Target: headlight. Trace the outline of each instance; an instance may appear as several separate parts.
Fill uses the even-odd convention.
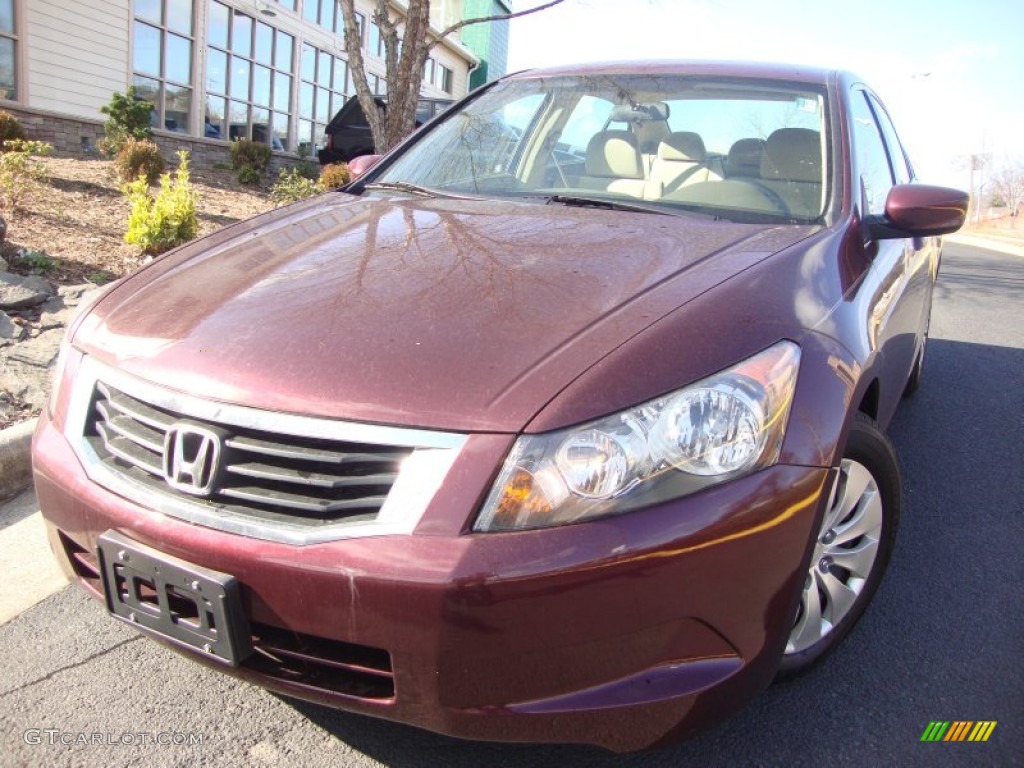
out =
[[[782,341],[733,367],[677,391],[606,418],[558,432],[520,437],[510,452],[473,528],[477,531],[500,531],[552,526],[614,514],[676,498],[774,464],[780,452],[797,376],[801,351],[794,342]]]

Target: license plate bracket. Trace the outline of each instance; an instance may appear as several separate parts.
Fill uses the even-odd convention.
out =
[[[252,652],[251,630],[243,609],[239,582],[231,575],[189,563],[136,542],[115,531],[107,531],[97,539],[97,552],[108,611],[118,619],[178,644],[200,651],[206,656],[228,665],[237,666]]]

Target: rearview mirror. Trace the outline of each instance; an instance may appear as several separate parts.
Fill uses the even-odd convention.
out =
[[[868,217],[867,222],[871,237],[878,239],[937,236],[957,231],[964,223],[968,209],[969,195],[963,191],[944,187],[913,183],[896,185],[889,191],[886,201],[884,215]]]
[[[353,181],[359,178],[372,168],[380,159],[381,155],[374,154],[370,155],[365,155],[354,158],[349,162],[348,167]]]

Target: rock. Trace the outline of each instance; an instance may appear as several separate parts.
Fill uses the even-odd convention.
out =
[[[32,307],[41,303],[48,299],[53,293],[51,286],[44,278],[37,276],[22,277],[8,273],[0,273],[0,310],[7,309],[18,309]]]
[[[16,323],[4,312],[0,310],[0,340],[16,341],[20,340],[24,333],[23,327]]]
[[[0,273],[6,272],[9,268],[9,263],[0,255]]]
[[[63,336],[63,330],[58,328],[45,331],[29,342],[23,342],[7,352],[8,361],[14,361],[39,368],[46,369],[56,359]]]
[[[99,290],[99,288],[91,283],[66,286],[60,286],[58,290],[58,295],[63,301],[65,306],[71,307],[77,305],[86,294],[93,290]]]
[[[50,297],[39,306],[39,310],[44,313],[55,313],[63,310],[68,306],[60,295]]]
[[[52,370],[9,360],[0,360],[0,392],[8,392],[8,398],[15,402],[21,402],[27,404],[34,413],[40,410],[45,406],[51,384]]]
[[[76,316],[78,312],[77,307],[72,306],[55,309],[47,308],[45,304],[38,321],[40,330],[44,331],[56,328],[66,328]]]
[[[6,240],[7,229],[7,225],[6,220],[2,217],[0,217],[0,245]]]
[[[87,283],[80,285],[59,287],[57,296],[51,297],[40,306],[39,328],[43,330],[60,327],[65,327],[70,324],[79,312],[79,304],[93,292],[101,289],[91,284]]]

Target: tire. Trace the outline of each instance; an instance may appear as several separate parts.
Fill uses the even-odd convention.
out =
[[[887,567],[895,540],[901,505],[901,481],[895,452],[889,440],[866,415],[858,412],[851,427],[846,446],[809,562],[805,566],[806,578],[794,624],[776,677],[783,679],[802,673],[821,660],[839,645],[856,624],[875,593]]]

